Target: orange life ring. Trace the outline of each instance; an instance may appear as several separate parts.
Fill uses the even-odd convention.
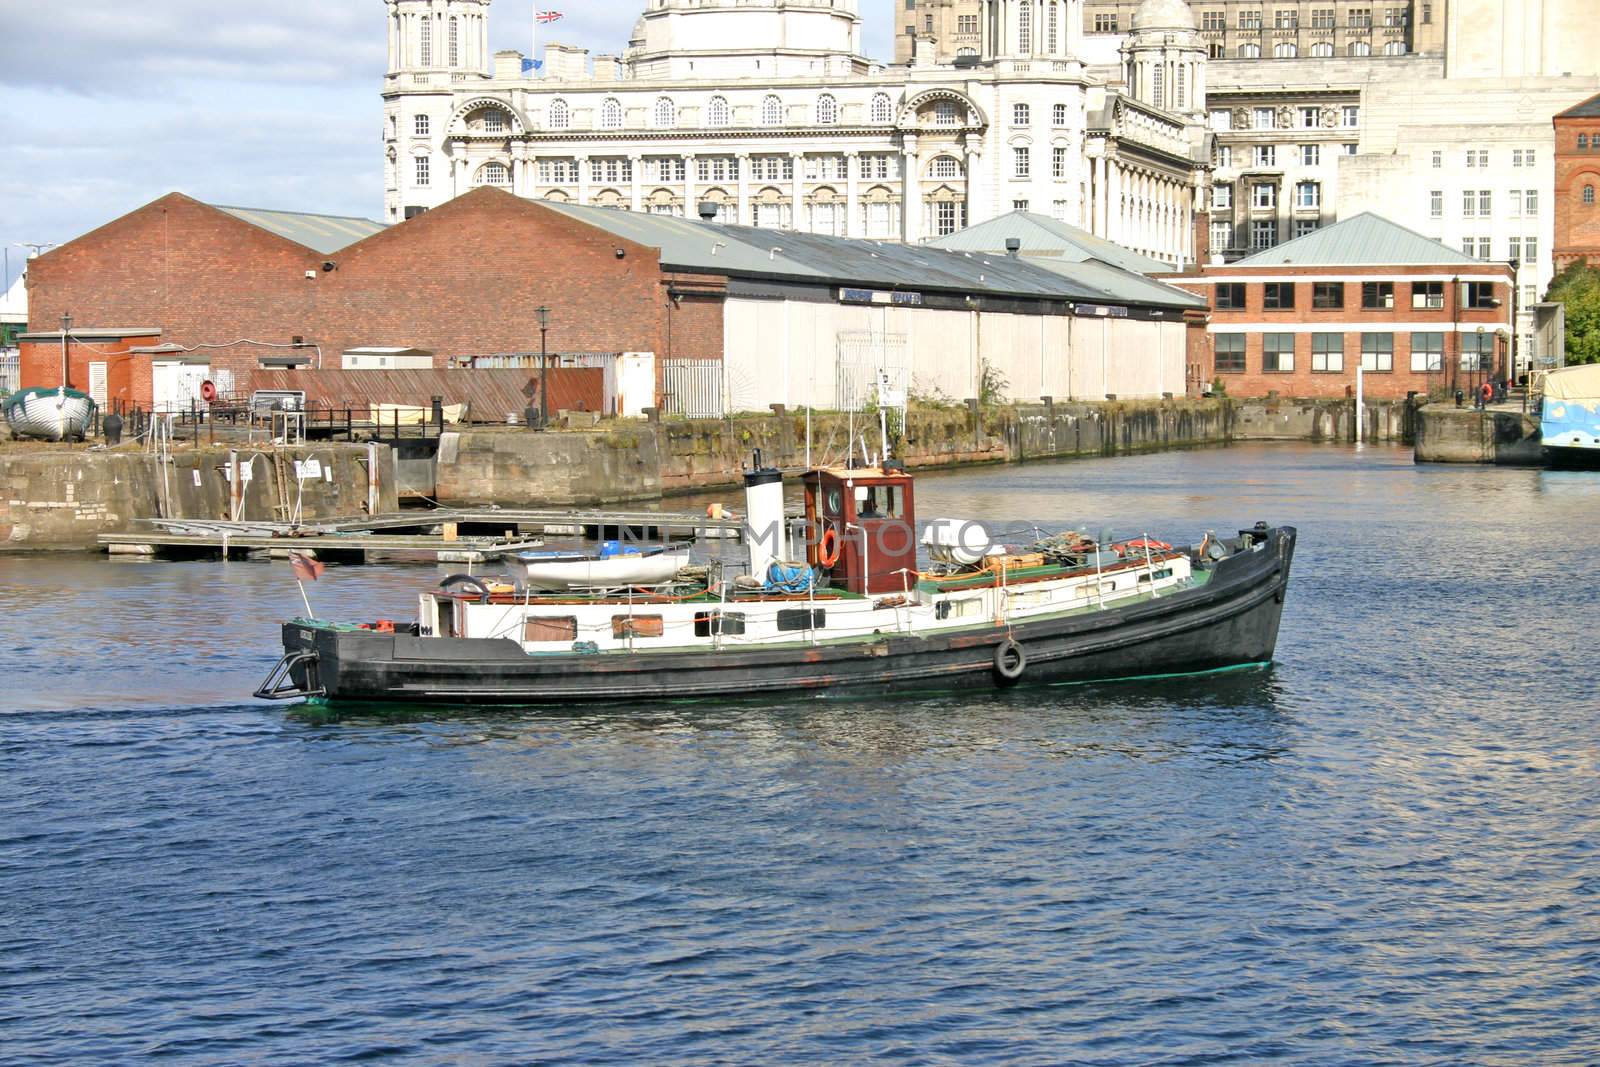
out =
[[[208,403],[213,402],[217,399],[218,393],[216,386],[211,380],[204,380],[200,387],[200,393],[202,400]]]
[[[824,567],[831,568],[838,563],[841,552],[840,538],[836,530],[832,527],[828,527],[823,534],[819,546],[819,561]]]

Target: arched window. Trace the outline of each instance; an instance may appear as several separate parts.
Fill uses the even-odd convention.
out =
[[[777,126],[783,123],[783,108],[780,99],[775,95],[767,95],[763,100],[761,112],[761,123],[765,126]]]
[[[1353,57],[1363,57],[1371,55],[1371,47],[1369,43],[1364,41],[1354,41],[1349,44],[1347,48],[1347,55]]]
[[[952,156],[942,155],[933,159],[929,165],[928,172],[929,177],[935,179],[960,179],[963,175],[961,162]]]
[[[1245,59],[1260,58],[1260,45],[1252,43],[1246,43],[1240,45],[1238,49],[1238,58]]]
[[[655,128],[672,128],[675,124],[675,107],[671,99],[666,97],[658,97],[655,103],[653,113],[653,120]]]
[[[870,114],[870,120],[874,123],[888,123],[893,121],[893,107],[889,96],[885,93],[878,93],[872,98]]]
[[[1582,202],[1587,205],[1593,205],[1595,202],[1595,187],[1591,184],[1583,186]]]
[[[460,44],[458,20],[453,17],[449,20],[448,31],[448,53],[449,65],[453,68],[460,65]]]
[[[1402,41],[1393,41],[1385,43],[1382,54],[1392,56],[1407,54],[1406,44]]]
[[[1319,58],[1332,57],[1334,54],[1334,48],[1332,44],[1328,42],[1318,42],[1311,45],[1310,56]]]
[[[570,111],[567,101],[559,98],[552,101],[549,112],[549,128],[560,130],[568,128],[570,121]]]
[[[509,184],[509,173],[507,168],[502,162],[490,162],[483,165],[477,173],[475,185],[492,185],[497,186]]]
[[[838,118],[838,106],[834,97],[830,94],[823,94],[817,98],[815,113],[815,120],[818,125],[831,125],[836,123]]]
[[[608,98],[602,103],[601,114],[601,128],[609,130],[620,129],[623,124],[623,107],[616,98]]]
[[[978,52],[975,48],[969,47],[963,47],[958,49],[957,54],[957,58],[977,57]]]
[[[729,125],[731,119],[729,106],[725,97],[718,95],[711,98],[708,105],[707,114],[707,125],[713,127],[723,127]]]
[[[1273,52],[1274,58],[1284,59],[1287,58],[1296,58],[1298,54],[1298,50],[1295,44],[1287,42],[1282,42],[1275,45]]]

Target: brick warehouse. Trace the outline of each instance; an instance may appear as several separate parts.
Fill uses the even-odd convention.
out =
[[[676,277],[662,273],[657,253],[508,194],[484,188],[393,228],[372,225],[368,235],[339,247],[311,247],[273,231],[317,217],[245,212],[254,222],[174,192],[36,259],[29,274],[30,326],[40,340],[23,344],[23,385],[59,384],[61,314],[73,314],[71,384],[87,387],[91,362],[107,363],[107,399],[151,404],[151,363],[205,345],[185,358],[206,360],[214,377],[225,371],[243,392],[256,369],[295,360],[337,368],[340,351],[365,344],[429,349],[441,367],[457,356],[540,350],[536,307],[550,307],[549,351],[645,351],[715,358],[721,346],[698,321],[683,330],[668,326],[677,313],[663,291]],[[718,279],[703,279],[696,288],[716,291]],[[299,338],[308,348],[287,349]]]
[[[1372,214],[1362,214],[1230,265],[1204,268],[1200,277],[1176,277],[1173,282],[1211,300],[1211,377],[1235,396],[1344,397],[1354,393],[1356,367],[1363,367],[1365,395],[1377,399],[1400,399],[1410,392],[1462,389],[1506,376],[1515,294],[1511,265],[1473,258]]]
[[[1186,338],[1205,305],[1196,296],[1104,263],[1065,264],[1053,271],[1015,256],[766,230],[592,207],[530,201],[485,187],[392,227],[360,220],[211,207],[174,193],[48,254],[32,274],[34,320],[24,362],[27,385],[59,381],[60,313],[74,313],[73,384],[85,385],[89,362],[101,362],[109,398],[145,404],[161,394],[148,370],[184,361],[192,383],[207,374],[245,393],[259,369],[332,363],[348,347],[425,349],[441,367],[475,356],[539,351],[538,307],[550,307],[549,352],[649,352],[655,363],[658,406],[684,411],[756,410],[776,403],[832,408],[861,390],[860,374],[887,369],[898,375],[897,391],[920,389],[957,398],[977,396],[986,365],[998,368],[1016,396],[1082,399],[1157,397],[1186,390]],[[99,344],[84,343],[84,330],[95,330]]]
[[[1585,259],[1600,266],[1600,96],[1596,96],[1555,116],[1555,171],[1553,195],[1554,215],[1553,255],[1555,270],[1561,271],[1576,261]]]

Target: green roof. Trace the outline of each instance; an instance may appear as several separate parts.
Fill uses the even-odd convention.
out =
[[[1019,239],[1023,257],[1047,256],[1071,262],[1098,261],[1140,274],[1171,273],[1177,271],[1173,265],[1132,251],[1080,228],[1042,215],[1021,211],[1015,211],[929,242],[932,246],[969,251],[1004,252],[1007,239]]]
[[[211,205],[215,208],[286,239],[324,254],[331,254],[385,229],[385,224],[366,218]]]
[[[622,238],[659,250],[663,268],[821,285],[985,294],[1099,304],[1105,303],[1187,307],[1195,300],[1188,294],[1141,279],[1142,287],[1120,284],[1126,274],[1073,273],[1071,264],[1055,265],[983,251],[963,251],[884,240],[847,238],[733,225],[606,208],[542,201],[543,205]]]
[[[1453,249],[1440,242],[1371,213],[1362,213],[1232,263],[1228,267],[1299,266],[1483,265],[1484,261]]]

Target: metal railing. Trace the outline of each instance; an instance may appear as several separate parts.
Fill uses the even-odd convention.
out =
[[[7,392],[13,392],[20,388],[20,353],[15,351],[0,352],[0,391]]]

